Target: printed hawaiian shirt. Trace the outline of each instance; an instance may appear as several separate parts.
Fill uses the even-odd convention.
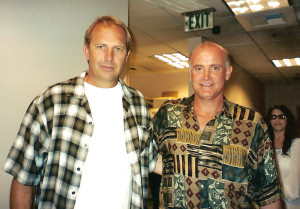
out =
[[[200,131],[199,123],[196,116],[193,112],[193,95],[192,97],[169,101],[162,105],[158,112],[154,117],[154,135],[159,145],[159,150],[163,157],[163,175],[162,177],[160,202],[163,208],[215,208],[251,208],[252,203],[255,202],[260,206],[267,205],[275,201],[280,198],[279,180],[278,180],[271,151],[271,143],[268,137],[267,132],[266,125],[259,113],[253,110],[233,103],[224,98],[224,105],[221,113],[207,123],[202,133]]]

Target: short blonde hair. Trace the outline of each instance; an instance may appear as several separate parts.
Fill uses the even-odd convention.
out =
[[[93,24],[89,26],[85,33],[84,42],[88,47],[90,43],[91,35],[92,31],[96,25],[100,23],[104,23],[107,25],[109,25],[111,23],[121,27],[123,30],[125,34],[126,38],[126,45],[127,53],[130,49],[131,43],[131,36],[127,27],[124,23],[117,18],[113,16],[99,16],[101,17],[97,17]]]

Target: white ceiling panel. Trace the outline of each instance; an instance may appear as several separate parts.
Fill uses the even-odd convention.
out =
[[[281,17],[289,16],[294,18],[292,25],[282,25],[269,28],[259,28],[253,31],[248,31],[237,19],[222,0],[130,0],[130,12],[129,27],[133,34],[134,39],[130,61],[130,65],[137,66],[142,70],[146,70],[150,72],[162,71],[175,69],[159,63],[150,57],[156,53],[165,53],[178,51],[188,56],[188,39],[202,36],[204,39],[216,42],[228,49],[233,60],[239,65],[255,77],[265,84],[284,82],[287,84],[292,83],[299,82],[300,67],[296,67],[288,70],[282,69],[278,69],[272,64],[271,59],[278,58],[300,57],[300,25],[296,18],[300,10],[300,4],[297,4],[298,0],[291,0],[296,4],[287,12],[282,10],[267,11],[270,12],[278,12],[285,15]],[[214,26],[220,26],[220,34],[213,34],[211,29],[202,30],[194,32],[184,33],[184,18],[181,13],[184,11],[193,11],[205,8],[215,8],[214,19]],[[295,14],[294,10],[298,11]]]

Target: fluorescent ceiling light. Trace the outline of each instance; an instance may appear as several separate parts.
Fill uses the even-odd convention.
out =
[[[173,54],[168,54],[154,55],[153,58],[159,61],[169,65],[173,67],[181,69],[188,68],[189,66],[188,61],[189,59],[185,56],[180,53],[171,53]]]
[[[272,60],[272,61],[276,67],[287,67],[300,66],[300,58],[291,58],[293,59],[288,59],[276,60]]]
[[[266,10],[289,6],[288,0],[225,0],[225,1],[234,13],[237,15],[241,14],[246,13],[256,12]]]
[[[290,60],[288,59],[283,59],[283,63],[284,62],[286,66],[291,66],[292,65]]]
[[[269,7],[274,8],[281,6],[280,5],[280,3],[276,1],[272,1],[268,2]]]
[[[254,4],[256,5],[249,5],[252,12],[253,11],[256,12],[254,11],[259,11],[263,9],[264,7],[265,6],[258,4]]]
[[[272,60],[272,61],[276,67],[282,67],[282,64],[278,61],[280,60]]]

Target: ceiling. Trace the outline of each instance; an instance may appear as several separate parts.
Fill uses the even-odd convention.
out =
[[[129,28],[133,36],[130,59],[129,62],[130,68],[135,69],[132,73],[145,72],[151,72],[155,73],[159,72],[168,71],[178,72],[179,70],[161,63],[150,57],[156,54],[179,52],[187,56],[189,55],[189,40],[200,38],[218,43],[227,49],[231,55],[231,59],[259,80],[265,85],[282,84],[298,84],[300,81],[300,67],[276,68],[271,61],[273,59],[278,59],[300,57],[300,0],[291,0],[290,6],[279,10],[270,10],[249,15],[245,15],[235,16],[227,6],[223,0],[129,0]],[[220,34],[213,34],[211,29],[202,30],[193,32],[184,32],[184,18],[182,13],[190,11],[200,10],[213,7],[216,10],[214,14],[214,26],[220,26],[221,30]],[[262,18],[266,14],[272,14],[279,13],[286,24],[264,25]]]

